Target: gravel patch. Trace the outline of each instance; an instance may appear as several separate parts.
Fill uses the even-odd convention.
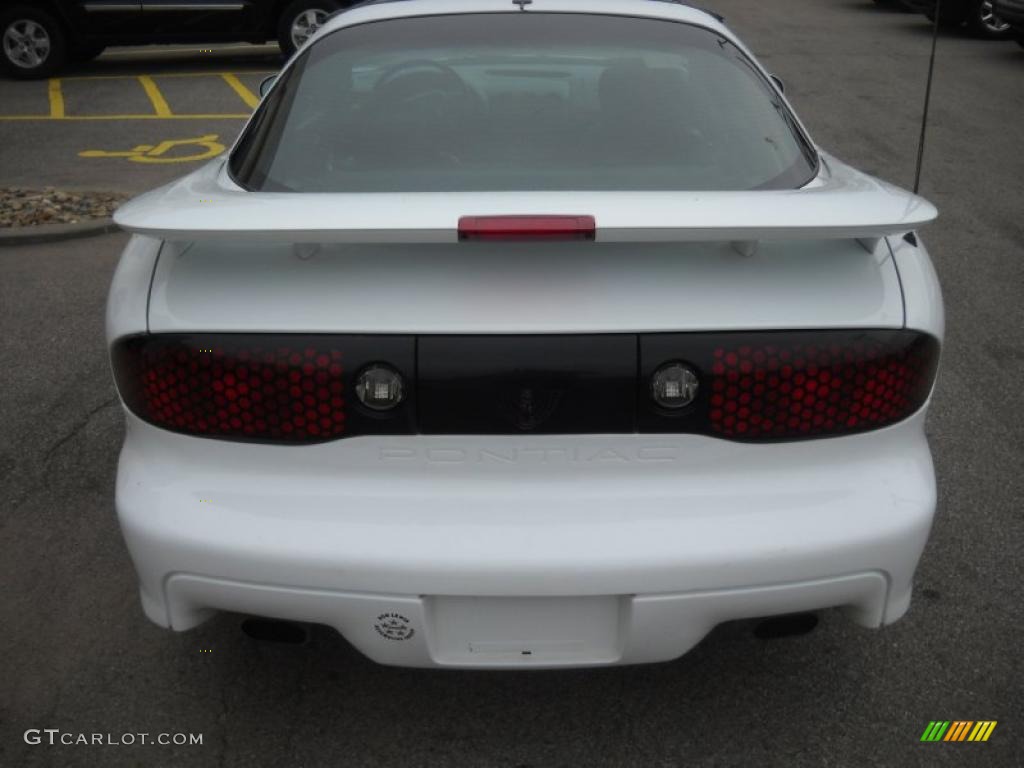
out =
[[[13,188],[0,188],[0,228],[32,226],[50,224],[71,224],[93,219],[110,217],[114,211],[129,195],[121,193],[82,191],[71,192],[50,187],[39,189]]]

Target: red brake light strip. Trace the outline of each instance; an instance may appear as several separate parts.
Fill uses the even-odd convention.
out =
[[[594,240],[596,235],[596,222],[594,216],[580,215],[505,215],[501,216],[465,216],[460,218],[458,232],[460,240],[495,241],[579,241]]]

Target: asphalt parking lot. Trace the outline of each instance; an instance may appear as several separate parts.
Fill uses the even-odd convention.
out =
[[[25,82],[3,81],[0,103],[0,184],[14,186],[56,185],[74,189],[99,189],[137,193],[170,180],[230,146],[257,102],[259,82],[279,69],[282,59],[276,46],[233,45],[212,47],[160,46],[111,50],[95,62],[48,80]]]
[[[487,766],[514,768],[558,766],[1024,766],[1024,708],[1022,656],[1024,549],[1024,412],[1021,401],[1024,372],[1024,47],[942,35],[923,191],[943,213],[925,235],[945,289],[948,330],[942,372],[928,426],[940,484],[940,512],[920,569],[914,606],[906,618],[881,632],[860,629],[830,612],[811,636],[759,641],[744,623],[722,626],[688,656],[667,665],[587,671],[500,673],[414,671],[379,667],[361,657],[330,631],[317,629],[305,647],[262,645],[242,636],[237,616],[221,616],[189,633],[172,634],[147,623],[138,604],[133,573],[112,513],[113,485],[122,425],[104,351],[102,306],[124,235],[0,249],[0,582],[0,766],[194,765]],[[238,132],[260,78],[280,64],[272,50],[233,48],[206,53],[112,52],[58,84],[0,81],[0,184],[140,191],[196,168],[197,158],[165,163],[139,160],[163,142],[197,139],[227,146]],[[931,30],[920,17],[883,10],[868,0],[708,0],[787,83],[789,95],[817,141],[847,161],[902,185],[911,185]],[[202,746],[28,746],[22,734],[32,728],[78,733],[202,733]],[[999,721],[989,743],[921,744],[922,730],[935,719]],[[154,158],[181,159],[205,150],[196,144],[175,144]]]

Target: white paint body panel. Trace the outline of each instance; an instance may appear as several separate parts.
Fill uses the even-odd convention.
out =
[[[935,513],[936,488],[922,410],[898,425],[854,436],[758,446],[693,435],[357,437],[314,446],[269,446],[192,438],[158,429],[129,413],[116,490],[117,515],[137,571],[144,611],[158,625],[186,631],[220,609],[332,625],[368,657],[382,663],[413,666],[528,668],[640,663],[677,658],[722,621],[833,607],[845,607],[856,622],[873,628],[899,619],[909,608],[914,573]],[[936,215],[930,204],[826,158],[820,178],[801,191],[743,193],[419,196],[251,195],[233,185],[218,161],[121,209],[117,220],[138,234],[126,249],[112,285],[107,324],[108,341],[144,332],[573,333],[822,328],[912,328],[943,337],[942,295],[925,249],[898,237]],[[457,217],[485,214],[592,214],[598,218],[598,243],[546,245],[456,243]],[[669,3],[614,0],[537,0],[535,9],[641,15],[703,25],[733,39],[723,26],[702,12]],[[508,12],[508,0],[436,0],[376,4],[340,14],[317,34],[386,17],[472,11]],[[754,255],[742,256],[730,241],[763,239]]]
[[[144,607],[155,623],[188,630],[218,608],[331,624],[369,657],[385,663],[421,666],[553,666],[666,660],[681,654],[720,621],[839,605],[866,627],[895,621],[909,606],[913,570],[927,539],[936,500],[933,472],[920,414],[892,428],[853,437],[776,445],[748,445],[695,436],[592,436],[355,438],[318,446],[282,447],[225,443],[170,434],[130,417],[116,487],[118,515],[141,581]],[[598,639],[599,653],[553,658],[538,651],[532,657],[468,659],[426,627],[433,618],[426,596],[563,598],[603,596],[625,601],[624,627],[613,645]],[[400,611],[419,633],[415,644],[381,638],[372,628],[377,615]],[[538,626],[526,637],[509,636],[508,642],[559,643]]]
[[[916,247],[902,238],[890,238],[889,242],[892,248],[893,259],[898,271],[904,296],[906,327],[928,333],[939,339],[944,337],[945,327],[944,303],[938,277],[924,244],[918,236]]]
[[[126,246],[114,275],[108,297],[106,317],[106,336],[111,340],[124,336],[147,332],[148,328],[147,314],[149,298],[149,289],[162,245],[159,240],[134,235]]]
[[[727,244],[472,244],[401,246],[325,246],[313,254],[285,245],[195,243],[188,247],[168,243],[158,265],[150,306],[151,331],[256,331],[402,333],[546,333],[723,330],[751,328],[902,327],[904,318],[899,278],[884,240],[871,255],[854,241],[820,241],[807,243],[765,244],[751,257],[740,256]]]

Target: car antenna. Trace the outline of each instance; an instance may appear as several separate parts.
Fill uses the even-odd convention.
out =
[[[922,173],[926,136],[930,109],[930,105],[939,32],[942,0],[935,0],[932,41],[924,104],[917,156],[915,179],[913,190],[916,195],[919,191]]]

